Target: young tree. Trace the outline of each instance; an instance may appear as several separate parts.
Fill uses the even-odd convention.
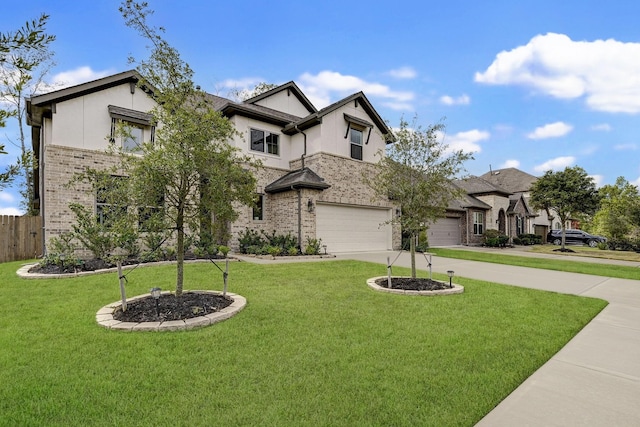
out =
[[[471,153],[450,150],[443,140],[444,124],[432,125],[424,129],[420,126],[416,127],[416,120],[409,126],[408,122],[401,118],[399,130],[394,133],[395,141],[387,149],[386,153],[378,153],[382,156],[376,166],[376,174],[366,181],[378,196],[388,197],[401,206],[401,215],[395,217],[391,222],[400,224],[403,232],[410,235],[411,277],[416,278],[415,257],[415,241],[417,236],[439,218],[443,217],[450,202],[462,196],[462,190],[452,184],[452,180],[464,171],[463,163],[472,158]]]
[[[562,225],[562,243],[561,250],[565,252],[566,226],[567,221],[580,215],[593,215],[598,207],[599,199],[595,184],[592,178],[588,176],[585,170],[579,167],[567,167],[562,171],[554,172],[549,170],[535,182],[531,190],[530,203],[534,209],[551,209],[556,212]]]
[[[138,62],[138,70],[144,79],[139,84],[153,89],[153,94],[158,106],[151,112],[157,125],[154,143],[143,142],[141,156],[122,153],[126,158],[124,169],[130,178],[136,205],[141,206],[158,206],[159,200],[163,201],[161,209],[156,211],[170,229],[175,231],[177,263],[176,296],[183,292],[185,247],[188,238],[209,240],[213,239],[210,218],[214,215],[216,223],[231,221],[238,217],[233,207],[234,203],[253,204],[256,182],[251,169],[257,166],[249,157],[242,157],[228,142],[236,134],[232,123],[211,107],[207,94],[193,84],[193,70],[180,57],[179,53],[164,40],[160,34],[164,29],[151,27],[147,23],[147,16],[153,13],[146,4],[127,0],[122,3],[120,10],[128,26],[136,30],[151,43],[151,52],[148,60]]]
[[[9,117],[15,118],[18,124],[18,144],[21,151],[17,165],[23,178],[21,184],[22,206],[28,215],[36,215],[37,211],[33,204],[34,194],[33,171],[35,166],[32,150],[26,145],[25,123],[24,119],[26,114],[24,99],[38,92],[43,83],[45,76],[54,65],[53,58],[53,53],[50,49],[50,44],[55,40],[55,36],[46,33],[46,26],[49,16],[43,13],[38,19],[28,22],[20,29],[12,33],[5,33],[0,35],[0,100],[4,102],[5,108],[0,114],[0,122]]]
[[[239,102],[244,101],[268,91],[277,87],[277,84],[268,83],[264,82],[259,82],[252,90],[240,89],[234,89],[229,92],[229,96],[234,100]]]

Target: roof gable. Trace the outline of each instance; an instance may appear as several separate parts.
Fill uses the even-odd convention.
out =
[[[264,102],[286,91],[288,96],[293,95],[307,112],[309,115],[317,112],[316,108],[293,81],[289,82],[267,91],[246,100],[242,103],[245,104],[260,105],[268,108],[268,103]]]
[[[298,132],[309,128],[321,123],[324,116],[337,110],[353,101],[356,105],[361,106],[377,127],[386,135],[391,135],[391,131],[383,120],[371,104],[363,92],[358,92],[352,95],[334,103],[312,114],[286,126],[282,131],[286,134],[294,134]]]
[[[456,181],[455,184],[463,189],[470,195],[492,194],[496,194],[501,195],[507,197],[512,194],[512,193],[500,187],[499,187],[484,179],[479,177],[474,176],[461,180]]]

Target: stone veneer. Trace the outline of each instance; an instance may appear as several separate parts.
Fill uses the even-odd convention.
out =
[[[75,216],[68,206],[72,203],[79,203],[95,210],[95,198],[89,185],[80,183],[72,187],[67,186],[75,174],[83,172],[86,167],[105,169],[116,166],[118,161],[116,157],[105,152],[49,145],[45,147],[42,166],[45,170],[46,181],[42,184],[44,205],[44,230],[45,242],[67,231],[71,231]],[[353,206],[386,207],[395,207],[389,200],[376,197],[374,192],[363,181],[362,174],[374,172],[374,165],[364,162],[326,153],[318,153],[305,158],[305,164],[332,186],[325,190],[301,189],[300,194],[301,203],[302,243],[303,248],[307,238],[316,238],[316,211],[309,212],[307,208],[308,201],[341,204]],[[265,194],[264,211],[264,220],[253,220],[251,207],[240,205],[235,206],[240,217],[231,225],[232,238],[230,244],[231,248],[235,250],[239,249],[238,236],[247,228],[282,234],[290,233],[297,238],[298,232],[298,195],[296,190],[273,194]],[[301,168],[301,159],[290,162],[291,169],[287,170],[266,167],[257,171],[258,191],[262,191],[269,184],[291,171]],[[393,225],[393,248],[401,247],[401,235],[399,226]]]

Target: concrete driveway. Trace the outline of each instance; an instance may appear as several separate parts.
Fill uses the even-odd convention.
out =
[[[459,276],[518,286],[598,298],[608,301],[609,305],[562,349],[479,422],[477,426],[640,426],[640,281],[619,279],[444,258],[432,256],[432,271],[443,273],[451,269]],[[341,253],[336,259],[352,259],[387,264],[387,256],[393,261],[399,252]],[[408,267],[410,263],[409,253],[403,252],[393,265]],[[427,262],[421,254],[417,254],[417,269],[427,270]],[[640,263],[616,263],[640,267]]]

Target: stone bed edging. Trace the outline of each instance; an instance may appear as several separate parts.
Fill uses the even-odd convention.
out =
[[[159,322],[124,322],[114,319],[113,314],[122,304],[121,300],[102,307],[96,314],[96,320],[99,325],[109,329],[125,331],[171,331],[193,329],[212,325],[227,319],[235,315],[243,309],[246,305],[246,298],[234,293],[227,293],[226,295],[233,299],[232,304],[216,312],[209,314],[188,319]],[[223,293],[217,291],[197,290],[195,291],[185,291],[192,293],[206,293],[220,295]],[[127,299],[127,302],[132,302],[136,300],[146,298],[152,294],[143,294]],[[164,294],[171,294],[170,290],[161,293]]]
[[[407,290],[399,289],[392,289],[380,286],[374,282],[379,279],[387,279],[388,276],[380,276],[367,279],[367,285],[373,289],[377,291],[398,294],[410,295],[429,296],[450,295],[464,293],[464,287],[460,285],[453,283],[453,288],[448,288],[440,290],[426,291]],[[391,276],[394,277],[400,277],[398,276]]]

